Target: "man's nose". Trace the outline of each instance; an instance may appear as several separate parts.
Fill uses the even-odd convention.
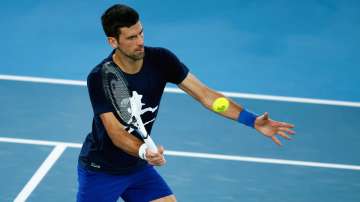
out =
[[[137,45],[139,45],[143,46],[144,44],[144,39],[141,35],[140,37],[138,37],[137,41]]]

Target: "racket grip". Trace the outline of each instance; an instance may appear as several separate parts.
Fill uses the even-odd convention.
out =
[[[151,152],[157,153],[158,151],[156,144],[154,142],[150,136],[148,136],[148,137],[144,139],[144,141],[148,146]]]

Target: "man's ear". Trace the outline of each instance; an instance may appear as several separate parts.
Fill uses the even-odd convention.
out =
[[[114,49],[118,48],[118,41],[115,39],[117,38],[111,37],[106,38],[108,39],[108,42],[110,46]]]

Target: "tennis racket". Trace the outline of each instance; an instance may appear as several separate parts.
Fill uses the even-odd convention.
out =
[[[154,142],[147,132],[142,121],[140,114],[141,106],[137,106],[135,102],[131,102],[131,92],[129,91],[128,84],[123,74],[113,62],[109,60],[109,62],[104,63],[101,70],[103,83],[103,87],[107,98],[111,103],[115,109],[118,116],[131,128],[139,133],[151,151],[156,153],[158,151],[156,146]]]

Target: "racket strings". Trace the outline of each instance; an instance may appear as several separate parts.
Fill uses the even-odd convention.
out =
[[[124,122],[128,124],[133,121],[132,119],[133,117],[131,113],[130,95],[125,78],[124,77],[114,66],[109,63],[106,63],[103,67],[103,80],[104,84],[105,92],[113,105],[117,113]]]

